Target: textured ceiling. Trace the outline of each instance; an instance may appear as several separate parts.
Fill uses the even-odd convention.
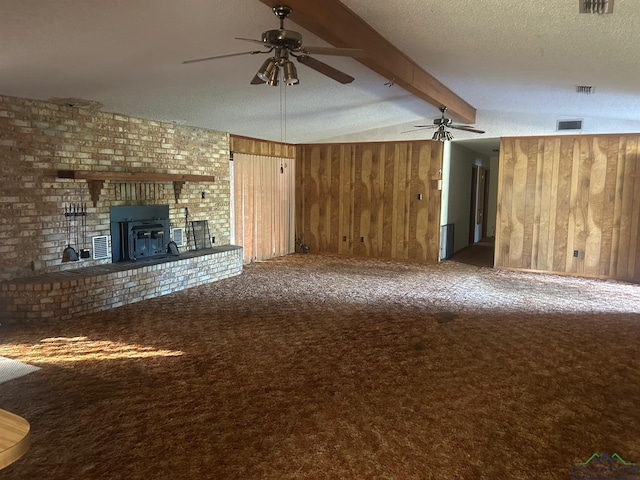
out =
[[[240,56],[188,65],[181,64],[182,60],[253,50],[255,45],[233,37],[259,38],[263,30],[278,28],[278,20],[260,0],[104,0],[96,3],[83,0],[4,0],[0,24],[0,94],[40,99],[55,97],[77,97],[100,102],[106,111],[221,130],[241,135],[299,143],[331,139],[376,140],[428,138],[431,132],[401,133],[440,114],[437,109],[396,86],[384,86],[387,81],[350,58],[321,56],[317,58],[357,78],[352,84],[342,85],[302,65],[297,65],[301,84],[286,88],[248,84],[265,56]],[[476,126],[486,130],[485,138],[513,135],[554,134],[558,118],[583,118],[586,132],[640,132],[640,51],[637,47],[640,4],[637,0],[616,0],[613,15],[578,14],[578,0],[538,0],[530,2],[507,0],[386,0],[342,0],[348,6],[388,40],[478,110]],[[305,45],[321,46],[327,44],[289,21],[286,27],[302,32]],[[594,95],[576,94],[575,85],[595,85]],[[457,139],[474,138],[474,134],[454,132]]]

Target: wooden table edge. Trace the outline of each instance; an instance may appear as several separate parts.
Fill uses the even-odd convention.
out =
[[[8,426],[5,420],[10,420],[12,429],[17,430],[22,437],[17,440],[14,444],[0,451],[0,470],[11,464],[20,458],[26,453],[30,446],[30,425],[28,421],[18,415],[0,409],[0,436],[4,435],[4,431]]]

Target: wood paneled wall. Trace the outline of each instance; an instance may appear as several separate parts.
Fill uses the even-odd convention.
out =
[[[640,135],[584,135],[574,136],[523,138],[505,138],[501,140],[495,266],[500,267],[557,272],[640,281]]]
[[[442,158],[442,142],[420,141],[415,142],[305,145],[298,145],[296,176],[296,233],[312,252],[323,253],[349,254],[363,256],[411,259],[436,263],[439,259],[441,192],[437,181],[441,178]]]
[[[276,157],[287,158],[295,158],[296,153],[296,149],[295,145],[275,142],[240,136],[234,135],[230,135],[230,149],[232,152]]]

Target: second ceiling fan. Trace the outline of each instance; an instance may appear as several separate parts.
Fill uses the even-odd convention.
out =
[[[284,28],[284,21],[293,10],[287,6],[277,6],[272,9],[274,13],[280,20],[280,28],[276,30],[268,30],[262,33],[261,40],[235,37],[236,39],[261,44],[267,50],[257,50],[195,59],[181,62],[187,64],[241,55],[267,54],[273,52],[273,56],[269,57],[262,65],[252,80],[250,84],[261,84],[266,83],[273,86],[278,86],[281,69],[283,81],[288,85],[294,85],[299,83],[296,67],[289,57],[295,58],[299,62],[343,84],[351,83],[355,78],[310,56],[312,54],[347,56],[353,57],[364,56],[364,52],[358,49],[302,46],[302,35],[298,32]]]
[[[441,117],[434,119],[432,125],[415,125],[415,130],[408,130],[412,131],[425,128],[437,128],[431,140],[443,141],[452,140],[453,136],[450,131],[447,130],[448,128],[461,130],[481,134],[486,133],[483,131],[467,125],[454,124],[451,118],[444,117],[447,110],[446,106],[440,107]]]

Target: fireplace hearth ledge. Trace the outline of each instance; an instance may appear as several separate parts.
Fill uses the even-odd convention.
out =
[[[57,272],[5,281],[0,283],[0,325],[36,322],[51,319],[68,319],[74,316],[110,309],[231,277],[242,273],[242,246],[228,245],[185,252],[178,255],[169,255],[137,262],[120,262]]]

